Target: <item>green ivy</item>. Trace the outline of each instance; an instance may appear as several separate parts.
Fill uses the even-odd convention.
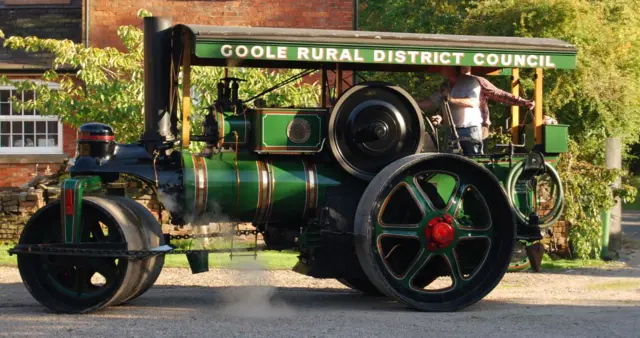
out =
[[[623,170],[608,169],[601,165],[597,165],[587,156],[581,154],[582,147],[574,141],[569,141],[569,152],[562,155],[559,164],[558,168],[565,192],[565,200],[564,219],[569,225],[568,240],[572,248],[572,252],[575,258],[585,259],[590,258],[599,258],[602,244],[602,224],[600,216],[602,212],[611,208],[615,203],[615,199],[619,198],[624,202],[629,202],[635,199],[637,191],[629,182],[629,174]],[[616,188],[611,187],[620,178],[623,184]]]

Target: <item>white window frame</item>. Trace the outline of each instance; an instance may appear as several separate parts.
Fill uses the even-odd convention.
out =
[[[15,115],[0,115],[0,122],[28,121],[39,122],[37,121],[53,122],[53,121],[57,122],[58,130],[58,138],[57,146],[51,147],[28,147],[24,146],[20,147],[0,147],[0,155],[36,155],[40,154],[44,155],[57,154],[63,154],[63,125],[57,116],[27,115],[13,116]],[[45,82],[38,80],[30,80],[41,84],[46,83],[50,89],[58,90],[60,87],[58,83],[52,82]],[[14,86],[0,85],[0,90],[17,90]],[[11,112],[13,108],[13,102],[11,102],[10,106]],[[14,80],[11,82],[19,82],[25,80]]]

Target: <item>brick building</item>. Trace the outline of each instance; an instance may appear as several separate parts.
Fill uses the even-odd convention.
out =
[[[353,0],[205,0],[197,1],[171,0],[0,0],[0,28],[6,35],[35,36],[46,38],[66,39],[96,47],[112,46],[122,48],[117,32],[118,27],[124,25],[135,25],[142,28],[142,21],[136,18],[136,12],[140,9],[147,9],[157,16],[167,16],[172,18],[174,23],[193,23],[211,25],[256,26],[338,29],[351,29],[353,24]],[[55,171],[64,158],[73,156],[75,151],[75,130],[58,122],[55,118],[39,116],[37,112],[15,111],[8,99],[12,96],[30,98],[34,93],[16,93],[14,87],[0,87],[0,173],[0,187],[14,187],[24,184],[36,174],[44,174],[47,169]],[[0,52],[0,75],[6,75],[15,80],[40,77],[51,63],[52,57],[44,53],[31,53],[17,52],[2,48]]]
[[[13,86],[0,86],[0,187],[17,186],[26,182],[36,174],[43,174],[47,169],[55,171],[64,158],[74,153],[75,130],[59,123],[55,117],[39,116],[37,111],[20,110],[8,98],[13,97],[27,100],[33,97],[33,92],[17,92]],[[68,39],[78,43],[82,41],[82,0],[0,0],[0,29],[8,36],[37,36],[43,38]],[[0,75],[8,76],[11,80],[38,79],[52,64],[52,55],[43,52],[29,53],[0,48]],[[50,86],[55,88],[57,84],[50,82]],[[60,71],[74,71],[68,68]]]

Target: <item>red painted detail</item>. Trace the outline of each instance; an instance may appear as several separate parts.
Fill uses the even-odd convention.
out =
[[[431,228],[440,223],[444,220],[441,219],[443,218],[437,217],[429,221],[428,226],[429,227]]]
[[[112,135],[86,135],[80,134],[77,140],[80,141],[112,141],[116,138]]]
[[[434,227],[432,235],[434,241],[441,247],[445,247],[449,245],[453,241],[454,237],[454,228],[450,224],[446,223],[440,223]]]
[[[453,226],[453,218],[447,214],[441,217],[435,217],[429,221],[425,230],[425,236],[427,243],[427,250],[433,251],[439,248],[444,248],[450,245],[453,241],[455,237],[455,230]]]
[[[68,217],[69,216],[73,215],[73,191],[69,189],[65,190],[65,213]]]

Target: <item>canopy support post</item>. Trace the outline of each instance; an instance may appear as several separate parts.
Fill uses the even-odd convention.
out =
[[[339,63],[337,64],[336,65],[336,98],[340,96],[342,92],[343,84],[342,85],[343,77],[343,73]]]
[[[189,121],[191,105],[190,88],[191,54],[191,34],[185,34],[185,45],[183,61],[183,82],[182,105],[182,144],[183,148],[189,148],[190,142],[190,121]]]
[[[536,68],[534,98],[535,103],[534,112],[535,139],[535,145],[541,145],[543,141],[542,140],[543,110],[543,68]]]
[[[511,107],[511,128],[512,142],[515,144],[520,144],[518,127],[519,125],[519,117],[520,107],[515,105]],[[520,87],[520,83],[519,68],[512,68],[511,85],[511,93],[516,96],[519,96]]]
[[[322,86],[321,84],[322,89],[321,98],[321,104],[322,108],[327,108],[327,71],[325,66],[323,64],[321,72],[321,80]]]

